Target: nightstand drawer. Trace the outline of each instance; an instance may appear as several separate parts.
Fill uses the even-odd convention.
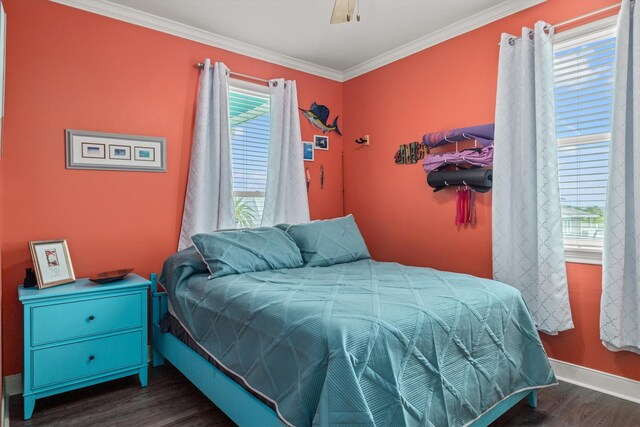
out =
[[[139,293],[105,298],[91,299],[74,302],[36,307],[32,308],[32,345],[34,346],[115,331],[142,326],[142,295]]]
[[[148,371],[147,358],[147,296],[151,282],[135,274],[130,274],[120,280],[104,285],[97,285],[86,278],[78,279],[73,283],[41,289],[18,287],[18,296],[23,305],[24,339],[23,411],[25,420],[31,418],[37,399],[137,374],[141,385],[146,388]]]
[[[143,334],[139,331],[129,333],[90,340],[33,351],[33,376],[32,380],[34,389],[74,380],[124,368],[142,365],[142,349],[141,342]]]

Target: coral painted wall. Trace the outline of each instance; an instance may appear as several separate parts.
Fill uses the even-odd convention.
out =
[[[2,298],[3,284],[1,272],[2,270],[2,248],[0,243],[0,373],[2,373],[3,361],[2,352],[3,344],[2,323],[3,325],[2,316]],[[3,215],[4,199],[3,184],[4,172],[3,159],[4,158],[0,157],[0,242],[4,241],[3,240]],[[3,396],[3,391],[4,381],[0,381],[0,396]],[[0,416],[4,416],[1,413]]]
[[[2,351],[3,345],[2,322],[2,292],[3,288],[2,273],[2,247],[1,243],[3,240],[4,235],[3,231],[4,205],[4,193],[3,189],[4,175],[4,162],[2,146],[2,134],[1,132],[3,128],[2,121],[2,117],[0,117],[0,373],[2,373],[3,363]],[[0,381],[0,396],[4,396],[3,391],[4,381]],[[0,415],[2,421],[4,418],[4,411]],[[5,410],[4,405],[0,403],[3,411]],[[0,4],[4,5],[4,1],[0,1]]]
[[[22,316],[16,290],[31,262],[27,244],[29,240],[67,238],[77,278],[116,268],[133,267],[142,275],[160,271],[164,259],[176,250],[181,220],[191,143],[198,75],[195,63],[209,56],[214,61],[223,61],[233,71],[265,78],[282,77],[297,80],[300,107],[308,107],[314,101],[330,106],[332,117],[342,111],[342,84],[326,79],[43,0],[4,0],[8,21],[5,131],[3,135],[4,153],[4,234],[2,243],[4,376],[22,371]],[[167,173],[154,173],[65,170],[65,145],[64,132],[67,128],[167,137]],[[310,205],[312,218],[336,217],[342,214],[342,138],[331,132],[329,151],[317,151],[315,163],[306,163],[312,174]],[[314,131],[306,120],[301,123],[304,140],[312,140]],[[319,164],[325,164],[325,190],[319,190]]]
[[[553,0],[443,43],[342,84],[233,53],[42,0],[3,0],[8,18],[5,128],[3,134],[4,154],[0,161],[2,237],[2,334],[5,376],[22,371],[22,316],[16,290],[31,262],[27,246],[28,240],[67,238],[77,277],[109,269],[132,266],[142,275],[160,271],[162,261],[176,249],[188,170],[198,72],[192,65],[206,57],[225,62],[233,71],[266,78],[282,77],[298,81],[300,107],[307,107],[314,101],[330,106],[332,115],[339,114],[347,145],[337,134],[330,134],[330,151],[316,151],[316,162],[306,163],[312,174],[310,205],[312,218],[326,218],[354,212],[374,258],[469,273],[491,277],[491,194],[477,196],[478,225],[459,231],[454,224],[454,195],[450,192],[431,193],[420,166],[396,166],[392,159],[399,144],[417,140],[424,132],[493,121],[495,102],[499,34],[503,32],[519,33],[519,28],[541,19],[555,23],[607,5],[616,0]],[[598,342],[598,320],[601,267],[568,264],[572,310],[577,329],[543,339],[550,357],[640,380],[640,357],[627,353],[610,353]],[[164,174],[65,170],[64,131],[69,128],[167,137],[168,172]],[[372,146],[362,147],[350,142],[365,134],[371,134]],[[311,140],[314,132],[308,122],[302,121],[303,140]],[[326,177],[324,191],[319,188],[319,164],[324,164]],[[341,158],[344,147],[344,181]]]
[[[345,186],[345,212],[355,214],[373,257],[378,259],[492,277],[491,246],[491,193],[477,195],[477,225],[459,230],[455,225],[455,194],[452,190],[433,193],[426,183],[426,176],[419,165],[394,165],[393,157],[399,145],[418,140],[423,133],[445,129],[494,122],[499,40],[502,32],[520,35],[520,28],[525,25],[532,27],[537,20],[544,20],[553,24],[613,4],[616,0],[550,0],[544,3],[447,41],[348,81],[344,85],[344,112],[346,120],[344,154]],[[640,356],[627,352],[613,353],[603,347],[598,339],[599,304],[601,289],[601,267],[568,263],[569,286],[575,329],[553,337],[543,335],[543,341],[550,357],[633,379],[640,380]],[[371,135],[371,145],[365,148],[351,142],[365,134]]]

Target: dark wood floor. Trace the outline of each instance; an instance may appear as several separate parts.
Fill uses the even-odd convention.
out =
[[[162,367],[150,369],[148,388],[140,388],[137,377],[131,377],[38,400],[32,420],[22,421],[22,400],[20,396],[13,396],[10,401],[10,426],[218,426],[234,426],[232,422],[171,365],[167,363]],[[558,386],[542,389],[539,394],[539,405],[537,409],[530,408],[522,401],[493,424],[499,426],[585,426],[640,427],[640,405],[563,382]]]

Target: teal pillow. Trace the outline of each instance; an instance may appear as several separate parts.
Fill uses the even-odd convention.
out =
[[[286,231],[290,226],[290,224],[284,223],[280,224],[276,224],[274,227],[278,228],[286,232]]]
[[[210,278],[217,278],[232,274],[289,268],[302,267],[303,261],[299,250],[290,236],[280,229],[273,227],[221,231],[205,234],[197,234],[192,237],[192,241],[198,252],[207,265],[210,272]]]
[[[299,224],[289,226],[286,231],[293,239],[299,248],[306,266],[330,266],[334,264],[346,263],[371,258],[363,238],[352,215],[329,220],[314,221],[309,223]]]

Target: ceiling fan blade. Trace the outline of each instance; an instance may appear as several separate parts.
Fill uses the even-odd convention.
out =
[[[356,2],[356,0],[335,0],[335,2],[330,22],[332,24],[346,23],[353,19]]]

